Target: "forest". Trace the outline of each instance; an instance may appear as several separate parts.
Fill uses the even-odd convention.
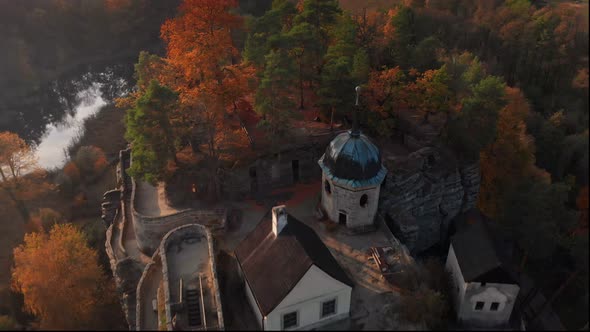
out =
[[[0,48],[9,51],[0,53],[0,161],[2,198],[27,222],[33,219],[26,206],[36,185],[44,192],[54,190],[51,182],[29,179],[44,176],[40,170],[24,177],[14,169],[30,167],[30,154],[41,135],[35,135],[27,125],[14,126],[28,116],[45,118],[38,126],[58,120],[50,108],[67,108],[68,90],[52,89],[58,106],[49,106],[39,115],[36,109],[19,110],[15,105],[56,79],[60,73],[82,64],[134,59],[133,88],[115,103],[125,125],[125,138],[133,147],[132,176],[151,182],[170,181],[182,174],[196,175],[205,183],[209,198],[222,199],[220,170],[232,168],[231,157],[248,148],[247,137],[227,120],[240,110],[252,109],[263,119],[257,124],[271,142],[286,137],[303,110],[318,110],[321,122],[350,124],[354,103],[354,86],[362,86],[363,130],[375,138],[394,139],[400,130],[400,113],[415,113],[432,132],[433,143],[450,148],[460,160],[480,163],[482,181],[477,208],[496,222],[517,243],[519,268],[534,277],[567,328],[578,329],[588,323],[588,153],[589,149],[588,56],[588,2],[562,1],[500,0],[481,1],[461,0],[338,1],[334,0],[199,0],[165,1],[129,0],[48,1],[32,0],[16,3],[0,2]],[[64,322],[54,317],[56,301],[35,287],[40,278],[26,268],[37,258],[35,251],[75,245],[88,250],[82,236],[66,225],[29,233],[14,252],[13,282],[17,291],[24,293],[24,309],[39,320],[42,328],[74,328],[88,326],[87,322]],[[72,309],[89,318],[113,300],[88,300],[89,307]],[[13,312],[0,312],[0,326],[14,324]],[[106,285],[93,260],[85,271]],[[89,151],[92,167],[102,167],[96,151]],[[80,290],[79,299],[95,297]]]

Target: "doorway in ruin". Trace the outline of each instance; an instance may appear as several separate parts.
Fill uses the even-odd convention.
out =
[[[339,224],[342,225],[346,225],[347,220],[347,216],[346,213],[340,212],[339,213]]]
[[[293,179],[293,183],[298,183],[299,181],[299,161],[297,160],[292,160],[292,169]]]

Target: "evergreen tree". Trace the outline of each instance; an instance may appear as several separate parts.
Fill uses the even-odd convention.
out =
[[[265,69],[260,82],[256,96],[256,111],[262,115],[263,119],[259,125],[266,129],[273,136],[280,136],[284,134],[289,127],[289,122],[295,115],[294,110],[295,104],[291,97],[293,94],[296,72],[292,59],[288,56],[284,50],[271,50],[269,54],[265,56]]]
[[[340,18],[334,30],[334,43],[329,47],[324,60],[325,64],[322,71],[320,87],[318,93],[320,99],[319,103],[325,109],[338,110],[340,116],[347,110],[351,109],[354,101],[354,87],[362,82],[355,82],[352,74],[354,61],[357,50],[355,43],[356,30],[354,21],[347,15],[340,16]],[[361,64],[357,63],[357,73],[360,69]],[[358,62],[363,59],[357,58]]]
[[[257,18],[250,18],[247,22],[247,26],[250,32],[247,37],[243,55],[244,59],[254,64],[259,68],[264,68],[265,56],[272,49],[287,47],[284,45],[285,37],[282,30],[289,30],[294,15],[297,13],[295,6],[292,2],[285,0],[275,0],[272,4],[272,8],[266,12],[261,16]]]
[[[152,80],[143,95],[138,98],[134,108],[128,110],[125,119],[127,131],[125,136],[132,146],[132,153],[133,163],[129,171],[132,176],[154,183],[164,178],[168,161],[176,161],[176,153],[174,143],[173,129],[170,120],[170,115],[177,106],[178,97],[176,93],[156,81]]]

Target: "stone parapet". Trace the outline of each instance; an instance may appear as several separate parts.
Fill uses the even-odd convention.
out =
[[[208,227],[213,230],[217,230],[225,228],[228,209],[215,209],[205,210],[185,209],[172,214],[161,216],[147,216],[137,211],[135,207],[136,203],[137,184],[133,178],[129,177],[129,181],[122,181],[131,187],[123,189],[130,197],[129,201],[130,205],[132,224],[134,228],[137,245],[140,250],[148,256],[152,255],[160,243],[163,236],[173,229],[186,224],[200,224]],[[123,199],[123,207],[127,200]],[[130,163],[133,163],[129,155]]]

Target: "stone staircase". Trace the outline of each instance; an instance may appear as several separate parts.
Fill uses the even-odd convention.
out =
[[[201,303],[201,295],[199,290],[195,288],[196,289],[192,289],[188,288],[190,289],[186,289],[185,295],[185,299],[186,303],[188,324],[190,327],[194,327],[201,326],[203,322],[202,311],[200,303]]]

